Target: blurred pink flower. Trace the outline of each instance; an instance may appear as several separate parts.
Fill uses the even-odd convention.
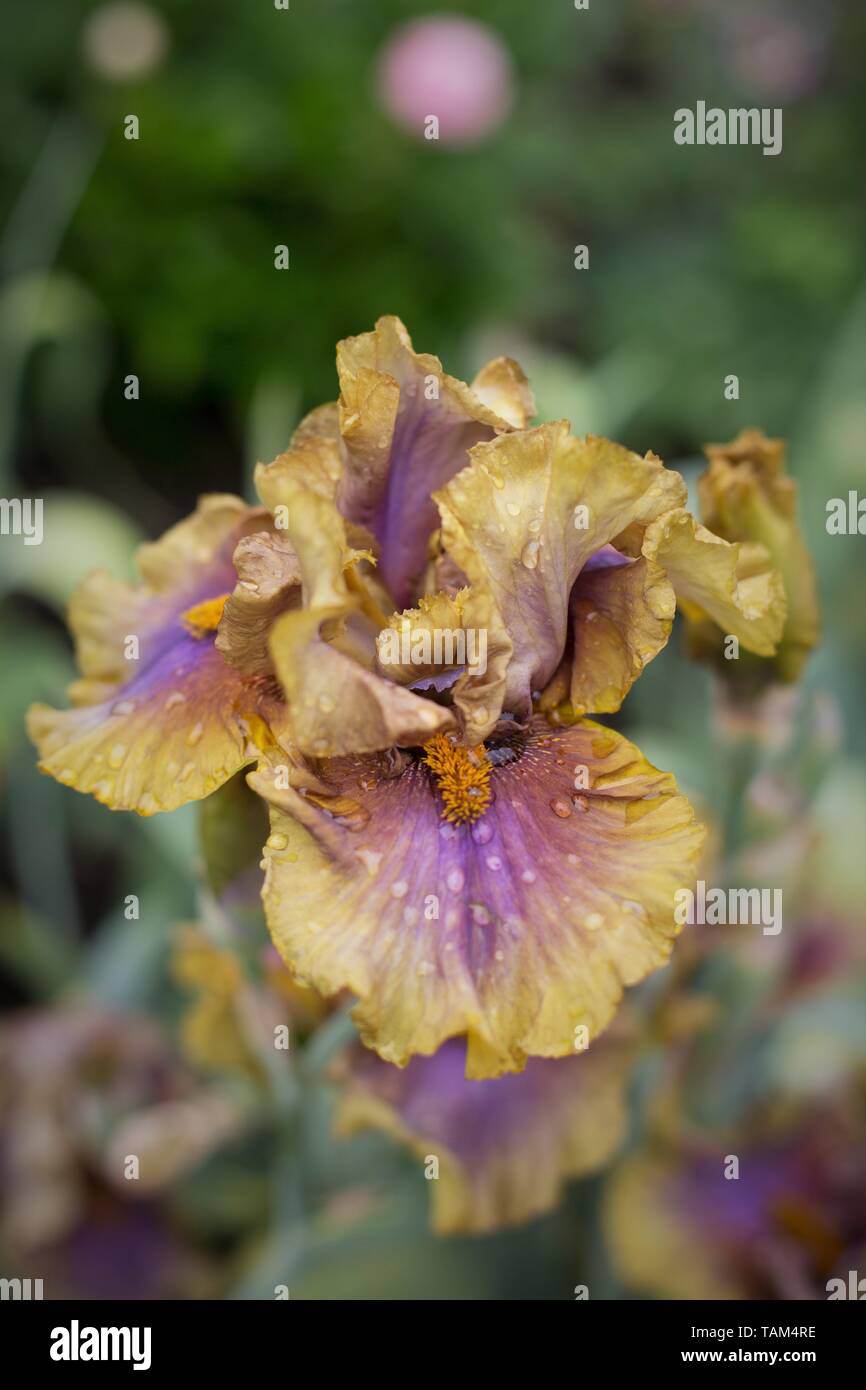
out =
[[[382,105],[401,126],[420,137],[431,128],[427,119],[434,116],[438,122],[438,136],[426,135],[450,144],[470,144],[478,141],[501,124],[512,103],[513,88],[511,59],[501,40],[485,26],[458,16],[434,16],[410,22],[394,31],[379,58],[378,85]]]

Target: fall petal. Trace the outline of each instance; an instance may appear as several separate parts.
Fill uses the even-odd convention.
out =
[[[387,1060],[403,1066],[414,1053],[430,1054],[454,1034],[468,1034],[467,1075],[482,1078],[522,1068],[528,1055],[559,1057],[572,1053],[580,1027],[591,1040],[609,1023],[625,988],[665,962],[679,928],[674,921],[674,892],[692,882],[704,832],[670,776],[654,770],[632,745],[612,731],[587,722],[555,731],[537,720],[517,756],[494,766],[490,782],[495,799],[475,825],[445,823],[433,776],[419,760],[341,759],[322,768],[316,794],[277,787],[274,769],[264,762],[247,780],[271,802],[272,833],[265,851],[265,904],[271,933],[290,969],[327,995],[346,987],[360,998],[354,1014],[364,1041]]]
[[[358,1047],[346,1066],[336,1112],[337,1133],[348,1135],[367,1128],[379,1128],[407,1146],[423,1160],[438,1159],[437,1181],[431,1183],[433,1227],[441,1234],[489,1231],[528,1220],[554,1207],[566,1181],[601,1167],[620,1142],[625,1128],[624,1083],[633,1049],[626,1038],[607,1034],[588,1050],[558,1061],[530,1058],[523,1072],[485,1081],[465,1079],[465,1040],[451,1038],[432,1057],[414,1057],[405,1069],[396,1068]]]
[[[114,809],[132,809],[148,815],[206,795],[256,756],[264,738],[264,720],[274,714],[273,700],[227,665],[214,645],[214,632],[226,593],[234,587],[233,549],[244,534],[261,527],[268,517],[231,497],[203,497],[195,514],[169,531],[160,541],[141,547],[137,560],[145,583],[135,590],[98,574],[86,579],[73,597],[69,611],[83,677],[71,689],[79,708],[63,711],[36,704],[28,713],[28,730],[40,752],[40,767],[63,783],[92,794]],[[132,638],[138,643],[138,658],[126,659],[124,654]]]

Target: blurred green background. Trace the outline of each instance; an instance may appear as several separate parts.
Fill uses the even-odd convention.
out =
[[[866,13],[860,0],[602,0],[577,13],[569,0],[460,4],[459,13],[489,25],[511,58],[512,109],[475,144],[423,141],[384,108],[377,64],[398,26],[429,8],[390,0],[293,0],[285,12],[265,0],[153,0],[135,7],[40,0],[5,14],[1,104],[0,494],[45,498],[45,544],[3,536],[0,967],[6,1024],[2,1099],[14,1144],[32,1157],[34,1222],[6,1218],[27,1208],[6,1155],[3,1273],[51,1268],[56,1288],[90,1298],[111,1287],[115,1259],[131,1270],[130,1295],[269,1297],[281,1281],[298,1297],[564,1298],[583,1280],[596,1296],[625,1296],[600,1230],[600,1178],[574,1185],[560,1210],[522,1230],[483,1239],[437,1241],[426,1232],[426,1193],[415,1160],[376,1137],[344,1143],[329,1138],[327,1060],[346,1033],[339,1016],[313,1035],[310,1059],[266,1084],[211,1074],[181,1049],[181,1018],[190,998],[170,970],[176,924],[205,916],[196,808],[148,820],[111,813],[37,775],[21,721],[31,699],[59,702],[73,669],[62,614],[72,585],[97,564],[130,576],[133,546],[189,512],[199,491],[248,492],[252,466],[282,450],[302,413],[335,395],[334,343],[390,312],[402,316],[418,349],[435,353],[464,380],[499,352],[518,357],[534,384],[540,414],[657,454],[695,480],[703,441],[728,439],[749,424],[788,438],[804,528],[818,567],[825,630],[800,694],[792,742],[736,770],[716,724],[710,678],[670,647],[637,684],[617,722],[726,829],[728,859],[783,845],[790,904],[861,927],[866,896],[866,734],[863,717],[866,561],[862,537],[826,535],[825,501],[866,487],[866,215],[862,179]],[[8,1073],[27,1020],[64,1055],[76,1007],[108,1014],[110,1092],[125,1111],[155,1093],[225,1092],[244,1119],[227,1137],[203,1144],[157,1192],[134,1200],[107,1184],[93,1155],[113,1115],[100,1075],[68,1078],[62,1134],[46,1159],[39,1138],[59,1104],[49,1083],[22,1099]],[[679,148],[672,139],[674,109],[707,103],[784,108],[784,153],[768,159],[756,148]],[[847,974],[820,995],[815,1086],[864,1064],[862,995]],[[711,1091],[717,1110],[736,1104],[748,1074],[749,1099],[795,1084],[771,1047],[743,1056],[752,1021],[729,1026]],[[746,954],[710,964],[705,988],[740,1006],[774,987],[773,967]],[[124,1028],[152,1030],[169,1082],[125,1062]],[[660,1058],[649,1045],[635,1101],[635,1133]],[[759,794],[769,784],[786,793],[770,814]],[[140,921],[124,920],[124,897],[140,897]],[[590,269],[574,269],[575,245],[589,245]],[[277,244],[290,247],[290,270],[274,270]],[[740,400],[724,399],[727,374],[740,376]],[[123,138],[127,114],[139,116],[140,139]],[[802,830],[810,854],[790,853],[790,836]],[[127,375],[139,376],[140,399],[124,398]]]

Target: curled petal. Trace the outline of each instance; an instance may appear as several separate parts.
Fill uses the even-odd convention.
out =
[[[232,556],[240,537],[265,525],[268,516],[232,497],[203,497],[195,514],[173,528],[159,541],[141,548],[137,560],[146,584],[134,590],[97,574],[84,581],[72,599],[69,611],[83,677],[70,691],[79,707],[63,712],[38,704],[28,712],[28,731],[39,749],[41,770],[117,809],[131,809],[147,815],[205,796],[256,756],[267,741],[267,722],[279,716],[273,696],[229,667],[214,646],[214,633],[226,594],[236,584]]]
[[[534,398],[526,376],[516,361],[506,357],[499,357],[486,364],[471,382],[471,389],[475,396],[498,416],[505,420],[516,429],[523,429],[536,412]]]
[[[348,753],[364,753],[422,743],[435,734],[456,727],[452,713],[376,674],[334,643],[353,605],[298,610],[284,615],[274,626],[271,636],[271,651],[275,669],[287,699],[290,736],[300,751],[314,757],[334,757]],[[329,628],[332,640],[325,640],[321,628]]]
[[[225,605],[215,641],[216,648],[230,665],[248,677],[272,675],[273,667],[268,647],[268,632],[279,615],[301,602],[301,572],[296,555],[288,541],[276,534],[262,532],[242,538],[235,550],[232,560],[239,580]]]
[[[571,437],[565,421],[506,436],[472,450],[470,465],[435,496],[442,518],[442,543],[477,589],[491,594],[498,618],[514,648],[504,673],[500,707],[521,717],[529,713],[533,692],[544,688],[558,667],[566,641],[570,595],[576,578],[594,554],[632,526],[644,526],[685,499],[684,481],[652,456],[642,458],[604,439]]]
[[[570,599],[570,641],[562,665],[539,703],[543,710],[553,709],[566,701],[572,715],[618,711],[629,689],[645,667],[667,643],[675,612],[675,594],[662,569],[649,559],[630,560],[613,551],[617,562],[585,568],[577,579]]]
[[[414,1053],[431,1054],[451,1035],[468,1034],[467,1074],[478,1079],[522,1068],[527,1056],[570,1056],[580,1027],[589,1041],[607,1026],[625,988],[665,962],[676,934],[675,892],[693,881],[704,832],[670,776],[652,769],[635,747],[613,731],[586,722],[556,731],[537,720],[529,733],[494,755],[491,806],[473,825],[444,822],[433,773],[419,760],[338,759],[320,771],[326,794],[279,789],[273,768],[265,762],[247,780],[271,804],[272,830],[265,853],[265,907],[272,936],[291,970],[328,996],[346,987],[360,998],[354,1014],[363,1040],[386,1060],[403,1066]]]
[[[381,548],[381,573],[398,606],[405,606],[413,600],[425,562],[428,539],[439,523],[430,494],[465,465],[470,447],[508,429],[533,406],[520,368],[501,359],[480,373],[481,389],[487,400],[496,397],[509,412],[507,417],[498,414],[465,384],[445,374],[437,357],[415,352],[405,328],[397,317],[380,318],[374,331],[344,340],[338,345],[337,363],[340,382],[340,429],[345,447],[345,468],[337,498],[341,511],[373,532]]]
[[[465,1079],[465,1041],[453,1038],[429,1058],[416,1057],[401,1071],[359,1047],[347,1063],[336,1113],[337,1132],[346,1135],[371,1127],[385,1131],[426,1161],[438,1159],[437,1181],[431,1184],[434,1228],[441,1234],[489,1231],[528,1220],[554,1207],[566,1181],[600,1168],[622,1140],[625,1126],[625,1081],[633,1050],[626,1037],[607,1034],[588,1050],[562,1060],[530,1059],[522,1073],[480,1082]]]
[[[643,549],[646,556],[657,562],[668,575],[679,601],[697,616],[707,614],[727,634],[735,636],[746,650],[762,656],[771,656],[775,652],[784,627],[786,611],[785,592],[781,576],[771,563],[769,555],[753,547],[748,556],[742,558],[740,545],[726,542],[701,525],[684,509],[680,508],[662,517],[647,529]]]

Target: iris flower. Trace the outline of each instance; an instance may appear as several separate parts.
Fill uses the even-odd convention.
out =
[[[819,614],[814,564],[798,523],[798,491],[796,482],[786,475],[784,441],[766,437],[761,430],[747,429],[729,443],[706,445],[708,465],[698,484],[701,512],[708,527],[716,534],[740,545],[740,575],[765,572],[769,560],[775,583],[783,588],[785,596],[785,624],[774,652],[760,651],[740,668],[725,661],[719,652],[722,644],[718,628],[697,603],[687,608],[690,650],[698,657],[712,661],[728,675],[738,676],[759,687],[769,681],[796,682],[819,635]]]
[[[44,770],[113,806],[148,813],[206,795],[245,764],[257,764],[247,779],[271,810],[263,895],[271,935],[292,974],[327,997],[348,989],[358,1000],[354,1014],[363,1042],[400,1067],[457,1036],[466,1037],[466,1075],[479,1080],[522,1069],[528,1057],[567,1057],[607,1027],[625,989],[665,963],[676,934],[674,894],[692,882],[704,832],[669,774],[656,770],[626,738],[584,716],[617,711],[633,681],[667,642],[678,596],[760,655],[775,652],[784,620],[784,594],[769,562],[741,572],[739,549],[696,523],[685,508],[686,486],[677,472],[601,438],[573,438],[566,421],[526,428],[535,408],[521,368],[504,357],[489,363],[469,386],[445,374],[437,358],[416,353],[400,320],[388,318],[337,347],[340,400],[305,417],[286,452],[256,474],[264,510],[216,496],[140,556],[144,585],[132,589],[97,575],[73,599],[71,617],[82,673],[66,713],[36,706],[29,719]],[[129,636],[138,636],[139,660],[126,660]],[[437,657],[436,633],[450,639]]]
[[[651,1145],[635,1150],[610,1178],[604,1206],[606,1233],[614,1264],[630,1287],[658,1297],[680,1299],[826,1299],[832,1278],[847,1281],[848,1270],[858,1268],[866,1239],[866,1207],[864,1203],[862,1107],[850,1098],[847,1117],[837,1102],[815,1107],[771,1123],[765,1118],[748,1137],[691,1140],[683,1146]],[[738,1177],[730,1176],[733,1157],[739,1160]]]

